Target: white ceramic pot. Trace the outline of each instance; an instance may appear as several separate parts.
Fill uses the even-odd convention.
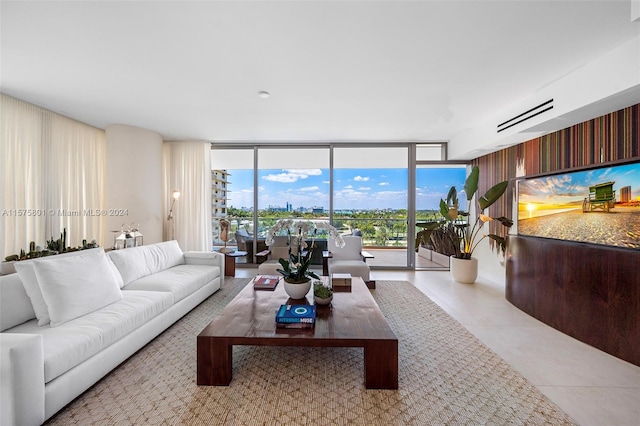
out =
[[[285,291],[291,299],[303,299],[309,291],[311,287],[311,281],[307,280],[306,282],[300,283],[290,283],[286,281],[284,283],[284,287]]]
[[[326,298],[320,298],[314,295],[314,303],[317,305],[327,305],[332,302],[333,295],[330,296]]]
[[[456,282],[470,284],[474,283],[477,278],[478,270],[478,262],[476,258],[466,259],[461,259],[451,256],[450,259],[450,273],[452,277]]]

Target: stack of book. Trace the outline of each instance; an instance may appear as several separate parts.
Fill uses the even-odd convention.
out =
[[[259,275],[254,278],[253,285],[255,290],[274,290],[279,282],[281,277],[278,275]]]
[[[276,326],[279,328],[288,328],[309,329],[314,327],[316,316],[316,305],[281,305],[276,314]]]

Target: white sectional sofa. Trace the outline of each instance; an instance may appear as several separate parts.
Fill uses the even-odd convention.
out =
[[[102,248],[86,250],[16,263],[17,273],[0,277],[0,425],[34,425],[41,424],[221,287],[224,276],[224,255],[213,252],[182,252],[176,240],[162,243],[104,253]]]

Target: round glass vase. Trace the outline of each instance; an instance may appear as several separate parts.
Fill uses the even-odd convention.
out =
[[[284,282],[284,287],[285,291],[291,299],[301,299],[305,298],[311,287],[311,280],[307,280],[303,282],[290,282],[285,279]]]

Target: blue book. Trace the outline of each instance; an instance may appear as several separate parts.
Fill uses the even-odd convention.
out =
[[[281,305],[276,314],[276,323],[283,324],[314,324],[316,317],[316,309],[315,305]]]

